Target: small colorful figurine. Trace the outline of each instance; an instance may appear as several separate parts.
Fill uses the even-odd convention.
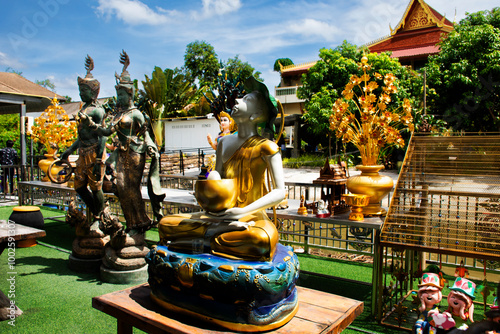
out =
[[[305,201],[304,195],[301,195],[300,201],[300,205],[297,211],[297,214],[302,215],[306,215],[308,214]]]
[[[469,273],[467,269],[464,264],[463,260],[461,260],[460,265],[455,269],[455,273],[454,276],[457,277],[463,277],[467,278],[469,277]]]
[[[442,287],[440,284],[440,279],[438,275],[434,273],[424,273],[422,277],[422,283],[418,285],[419,289],[418,292],[418,296],[421,302],[419,309],[421,313],[414,326],[414,332],[417,334],[435,334],[437,331],[435,327],[431,325],[429,321],[432,314],[439,313],[438,305],[442,298]]]
[[[330,216],[330,213],[326,207],[326,205],[324,201],[323,200],[319,200],[317,205],[317,212],[316,216],[319,218],[326,218]]]
[[[474,294],[476,286],[473,282],[465,278],[459,277],[455,280],[447,299],[449,307],[445,313],[449,313],[455,321],[457,329],[466,330],[473,321],[474,306],[473,301],[475,298]]]

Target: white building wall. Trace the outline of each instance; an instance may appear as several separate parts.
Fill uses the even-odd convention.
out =
[[[165,122],[165,150],[181,150],[197,148],[206,148],[210,147],[207,140],[207,134],[210,133],[215,141],[220,130],[219,124],[215,118],[203,118],[197,119],[174,120]]]

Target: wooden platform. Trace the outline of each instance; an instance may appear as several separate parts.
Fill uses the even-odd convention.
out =
[[[117,319],[117,330],[118,334],[132,333],[132,328],[135,327],[149,333],[221,334],[230,332],[222,330],[214,325],[195,320],[163,309],[153,302],[150,296],[151,289],[147,283],[137,286],[92,298],[92,306],[97,309]],[[315,333],[341,333],[363,310],[363,302],[298,286],[299,309],[294,318],[284,326],[270,333],[292,334]]]
[[[0,255],[7,246],[10,241],[20,241],[30,239],[34,239],[44,237],[47,233],[43,230],[38,229],[31,227],[22,225],[14,223],[10,223],[7,221],[0,221]]]

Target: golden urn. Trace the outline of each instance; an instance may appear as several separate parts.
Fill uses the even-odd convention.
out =
[[[348,178],[346,186],[351,193],[358,194],[364,194],[369,196],[369,203],[363,210],[365,215],[381,216],[386,214],[386,210],[381,205],[381,200],[392,190],[394,183],[393,179],[389,176],[379,174],[379,170],[383,169],[384,165],[377,165],[369,166],[359,165],[355,167],[362,172],[361,174],[352,176]]]

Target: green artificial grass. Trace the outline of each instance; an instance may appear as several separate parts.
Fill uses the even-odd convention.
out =
[[[342,260],[334,259],[318,256],[306,254],[298,254],[300,265],[300,270],[303,271],[317,273],[351,280],[368,283],[372,283],[372,270],[373,266],[371,264]]]
[[[16,249],[15,284],[15,302],[25,313],[16,319],[14,328],[6,321],[0,322],[0,333],[116,333],[116,319],[91,307],[92,297],[120,290],[134,285],[117,285],[100,282],[99,273],[91,274],[84,274],[71,271],[67,265],[75,230],[63,222],[65,218],[58,218],[63,221],[45,220],[46,237],[39,239],[40,244],[34,247]],[[364,301],[364,311],[344,333],[361,333],[365,332],[394,334],[400,332],[380,325],[374,321],[371,315],[371,285],[372,265],[363,263],[357,263],[305,254],[299,254],[301,272],[298,285],[358,300]],[[64,211],[41,207],[43,217],[50,217],[64,215]],[[12,272],[7,265],[7,250],[0,257],[0,273]],[[147,232],[146,237],[152,245],[159,240],[157,229],[153,229]],[[8,219],[13,207],[0,207],[0,219]],[[0,289],[5,292],[9,291],[9,284],[3,274],[0,283]],[[143,333],[139,329],[134,329],[134,333]]]
[[[116,333],[116,319],[109,316],[91,307],[91,298],[127,287],[127,286],[109,284],[100,282],[98,274],[82,274],[71,271],[67,268],[68,253],[48,247],[38,245],[32,248],[16,248],[16,260],[14,272],[7,268],[7,258],[4,253],[0,260],[0,272],[4,273],[15,278],[15,297],[10,299],[25,313],[14,320],[15,328],[7,321],[0,322],[0,332],[7,333]],[[1,279],[0,284],[0,289],[5,292],[9,292],[10,284],[6,279]]]

